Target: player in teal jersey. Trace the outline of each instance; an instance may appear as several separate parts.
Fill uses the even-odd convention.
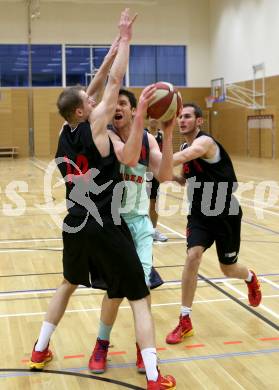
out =
[[[172,133],[175,126],[175,118],[167,123],[162,123],[162,128],[164,132],[164,144],[161,152],[154,136],[144,129],[144,118],[146,114],[147,102],[141,94],[137,110],[137,102],[134,94],[126,89],[121,89],[110,135],[118,159],[121,163],[121,171],[125,185],[121,214],[130,229],[136,248],[144,270],[147,285],[150,286],[150,276],[152,264],[153,227],[149,217],[149,198],[146,187],[146,173],[150,170],[159,182],[167,181],[172,179],[173,156]],[[106,293],[103,299],[98,338],[89,362],[89,370],[94,373],[103,373],[106,369],[107,357],[110,335],[122,299],[109,299]],[[140,351],[137,344],[137,368],[139,372],[146,372]],[[127,151],[129,140],[134,140],[129,158]],[[125,145],[125,160],[122,152]],[[134,132],[133,137],[130,132]]]

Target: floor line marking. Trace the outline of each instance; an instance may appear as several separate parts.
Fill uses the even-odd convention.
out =
[[[267,337],[265,338],[260,338],[257,340],[264,341],[272,341],[279,340],[279,337]]]
[[[227,282],[224,282],[224,286],[225,285],[233,291],[237,292],[240,296],[245,297],[246,297],[246,293],[245,295],[241,290],[238,289],[234,286]],[[264,305],[262,304],[261,303],[258,307],[262,309],[270,314],[276,318],[279,319],[279,315],[275,312]]]
[[[65,359],[80,358],[86,357],[85,356],[85,354],[79,354],[75,355],[65,355],[64,358]]]
[[[272,281],[271,281],[268,279],[264,277],[260,277],[260,279],[276,288],[277,289],[279,289],[279,285],[276,283]]]
[[[262,303],[260,306],[263,310],[267,312],[276,318],[279,318],[279,315],[264,305]],[[263,320],[271,326],[275,328],[275,327],[278,328],[278,326],[271,321],[269,319],[258,313],[257,316]],[[246,298],[246,295],[227,282],[224,282],[225,285],[235,291],[241,296]],[[207,277],[203,277],[202,275],[198,274],[199,275],[211,284],[217,288],[217,289],[222,291],[222,289],[216,285],[216,283],[210,281]],[[173,229],[170,230],[174,232],[175,232],[180,235],[182,235]],[[250,307],[246,307],[246,310],[252,311]],[[169,228],[165,225],[161,225],[163,226],[168,229]],[[225,290],[221,293],[225,294]],[[234,297],[231,297],[231,299],[234,299]],[[254,316],[256,313],[253,312]],[[242,305],[243,305],[241,302],[239,303]]]
[[[186,236],[169,227],[161,223],[159,223],[157,224],[163,227],[167,230],[175,234],[176,234],[180,237],[185,239],[186,237]]]
[[[9,244],[14,243],[21,243],[34,242],[38,242],[45,241],[43,242],[50,241],[62,241],[62,238],[33,238],[29,239],[16,239],[4,240],[0,240],[0,244],[7,243]]]
[[[250,351],[235,352],[215,354],[205,355],[201,355],[185,357],[177,358],[164,359],[160,359],[160,364],[178,363],[178,362],[182,363],[187,362],[203,360],[204,361],[213,359],[226,359],[236,357],[241,357],[263,355],[268,354],[279,353],[279,348],[275,348],[271,349],[267,349]],[[41,375],[38,373],[36,373],[29,370],[18,369],[0,369],[0,372],[7,372],[7,374],[0,374],[0,378],[14,377],[18,376],[27,375],[25,376]],[[135,362],[128,363],[114,364],[108,364],[108,368],[112,369],[115,368],[117,369],[122,368],[135,367]],[[78,372],[87,371],[89,367],[72,367],[74,368],[61,369],[62,372]],[[46,370],[45,373],[51,372],[51,370]],[[8,374],[9,371],[15,372]]]
[[[20,317],[37,316],[44,315],[47,313],[45,312],[25,312],[23,313],[14,313],[12,314],[8,313],[2,314],[0,315],[0,319],[3,318],[5,319],[10,317]],[[234,302],[229,298],[220,298],[218,299],[196,300],[192,303],[197,304],[204,304],[220,302]],[[84,313],[90,312],[94,312],[102,310],[99,306],[98,308],[93,308],[73,309],[67,310],[66,309],[65,314],[77,313],[86,312]],[[168,303],[152,304],[151,306],[154,308],[170,306],[180,306],[182,302],[170,302]],[[264,298],[270,298],[279,297],[279,295],[273,295],[269,296],[264,296]],[[130,309],[130,306],[120,306],[119,309]],[[247,298],[242,297],[240,300],[246,300]]]

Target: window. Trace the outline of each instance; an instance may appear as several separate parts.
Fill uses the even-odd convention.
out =
[[[153,83],[158,80],[156,80],[156,46],[148,46],[138,45],[136,46],[131,46],[130,53],[129,71],[130,75],[130,86],[145,86]]]
[[[157,81],[165,81],[170,82],[177,86],[187,86],[186,67],[186,58],[187,52],[185,46],[174,45],[131,45],[129,65],[129,86],[136,86],[143,87]],[[85,86],[89,84],[92,75],[101,65],[105,56],[110,48],[103,46],[84,45],[74,46],[67,45],[65,49],[65,64],[66,74],[65,78],[67,86],[80,84]],[[62,86],[62,45],[31,45],[32,86],[36,87],[47,86]],[[1,44],[0,47],[0,87],[28,87],[28,81],[29,47],[26,45]],[[125,85],[125,77],[122,84]]]
[[[102,47],[82,47],[66,46],[66,85],[68,86],[80,84],[81,85],[88,85],[91,79],[91,74],[98,69],[101,65],[105,56],[110,48]]]
[[[91,64],[90,55],[90,48],[78,47],[66,47],[66,85],[69,86],[80,84],[81,85],[87,85],[86,78],[86,74],[89,74],[91,69],[90,62]]]
[[[0,44],[0,87],[24,87],[28,86],[28,45],[10,45]]]
[[[94,69],[98,69],[101,65],[105,56],[109,50],[109,48],[103,47],[95,47],[91,50],[93,51],[92,56],[93,61]]]
[[[31,45],[32,61],[32,86],[62,86],[62,56],[61,45]]]
[[[130,86],[144,86],[159,81],[163,81],[170,82],[178,86],[186,86],[186,46],[170,46],[163,45],[157,46],[153,45],[135,45],[131,47],[131,52],[129,65],[130,77]]]

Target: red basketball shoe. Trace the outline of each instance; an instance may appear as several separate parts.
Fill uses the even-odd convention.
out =
[[[101,340],[97,338],[95,346],[89,361],[88,365],[89,371],[96,374],[100,374],[105,372],[107,364],[107,356],[109,344],[109,341],[105,340]]]
[[[49,345],[42,351],[35,351],[35,347],[36,343],[35,342],[32,353],[31,358],[29,362],[29,368],[32,370],[42,370],[48,362],[52,360],[53,356],[52,352],[51,351],[48,347],[49,347]]]
[[[160,371],[158,371],[158,377],[157,381],[147,381],[147,390],[175,390],[176,388],[176,381],[174,377],[170,375],[162,376],[160,373]]]
[[[180,315],[178,324],[174,330],[168,334],[166,338],[166,342],[169,344],[176,344],[182,342],[184,338],[192,336],[194,333],[191,321],[189,315],[184,316]]]
[[[257,307],[261,302],[262,297],[261,288],[260,284],[256,275],[254,271],[250,270],[253,275],[251,282],[249,282],[245,281],[247,285],[248,289],[248,296],[249,304],[254,307]]]

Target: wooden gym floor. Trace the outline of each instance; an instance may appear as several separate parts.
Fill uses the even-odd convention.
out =
[[[214,248],[206,251],[201,268],[192,316],[195,334],[180,345],[172,346],[165,344],[165,336],[177,323],[180,305],[180,283],[185,254],[185,208],[182,203],[184,189],[162,185],[160,207],[169,210],[170,206],[178,208],[174,215],[159,217],[159,229],[169,237],[168,243],[154,243],[154,262],[166,283],[152,293],[153,311],[156,329],[161,371],[176,376],[178,389],[279,389],[279,300],[279,268],[278,263],[279,241],[279,204],[278,161],[233,158],[239,181],[250,186],[240,197],[243,209],[242,242],[240,260],[258,272],[262,284],[263,304],[257,309],[250,308],[247,303],[246,287],[243,282],[224,278],[220,272]],[[136,373],[134,335],[131,312],[125,300],[112,333],[108,372],[100,376],[91,376],[87,370],[87,363],[97,334],[102,292],[79,288],[70,301],[67,311],[51,340],[51,347],[55,355],[54,360],[47,366],[47,372],[35,373],[28,371],[27,363],[50,299],[61,280],[62,274],[61,253],[62,249],[61,232],[54,217],[54,206],[62,201],[64,194],[63,185],[53,188],[50,198],[54,203],[46,203],[43,193],[45,172],[48,161],[23,159],[14,160],[0,159],[1,191],[0,274],[0,388],[13,390],[62,389],[73,390],[84,389],[109,390],[126,388],[141,389],[145,387],[145,377]],[[56,185],[59,174],[54,172],[52,186]],[[269,192],[264,192],[264,185],[269,185]],[[267,206],[268,196],[274,204]]]

